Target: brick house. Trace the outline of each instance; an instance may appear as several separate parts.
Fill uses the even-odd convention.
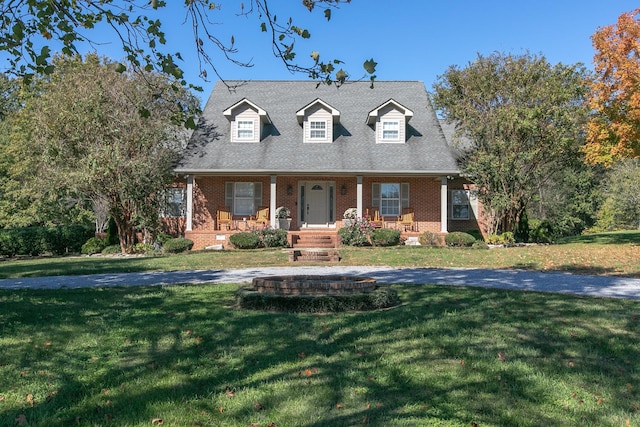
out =
[[[379,226],[400,227],[405,236],[416,236],[426,230],[443,234],[455,230],[481,229],[478,201],[469,192],[470,184],[460,177],[460,173],[446,134],[432,107],[423,83],[416,81],[377,81],[373,90],[368,82],[347,83],[339,87],[323,85],[312,81],[251,81],[247,82],[227,82],[234,90],[219,82],[215,85],[195,131],[176,169],[182,187],[174,189],[176,200],[184,199],[186,207],[183,221],[184,235],[195,242],[195,249],[216,244],[226,246],[229,234],[256,226],[289,227],[291,242],[301,234],[312,232],[334,234],[341,227],[344,211],[355,207],[358,216],[379,215]],[[276,215],[277,208],[282,206],[289,208],[290,220],[283,224]],[[397,222],[404,212],[413,214],[413,224],[406,226]],[[257,225],[255,216],[260,208],[268,217]]]

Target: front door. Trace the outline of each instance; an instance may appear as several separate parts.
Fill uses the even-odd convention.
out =
[[[333,183],[325,181],[304,182],[301,193],[302,201],[302,205],[305,211],[303,217],[303,223],[309,227],[327,226],[335,220],[332,218],[333,208],[333,201],[334,187]]]

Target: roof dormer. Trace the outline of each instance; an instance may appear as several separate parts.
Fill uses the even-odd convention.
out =
[[[303,141],[307,143],[327,143],[333,141],[333,129],[334,125],[339,123],[340,115],[339,111],[320,99],[316,99],[298,111],[296,115],[299,124],[303,126]]]
[[[259,142],[262,138],[263,131],[265,126],[272,123],[266,111],[254,103],[245,98],[241,100],[223,111],[223,115],[230,121],[230,133],[232,142]]]
[[[366,122],[375,129],[377,143],[404,143],[406,140],[406,125],[413,116],[413,112],[391,98],[390,100],[377,107],[368,114]]]

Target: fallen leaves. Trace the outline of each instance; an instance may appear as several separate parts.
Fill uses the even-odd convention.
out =
[[[498,352],[498,359],[503,362],[506,362],[507,360],[506,356],[501,352]]]
[[[164,422],[162,418],[153,418],[151,422],[152,425],[159,425],[157,426],[163,425]]]
[[[23,413],[22,413],[15,419],[15,423],[18,425],[24,425],[28,424],[28,422],[25,414]]]

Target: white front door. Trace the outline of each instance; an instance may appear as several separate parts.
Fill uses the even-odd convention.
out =
[[[332,210],[331,206],[333,202],[333,184],[326,181],[314,181],[304,183],[303,198],[303,205],[305,210],[304,215],[304,223],[308,226],[328,226],[332,220],[331,215]]]

